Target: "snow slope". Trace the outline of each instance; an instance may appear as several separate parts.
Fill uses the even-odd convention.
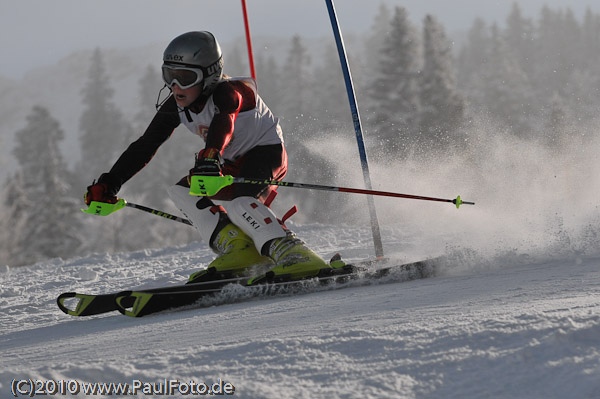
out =
[[[600,256],[593,253],[498,254],[490,256],[467,250],[450,250],[441,275],[432,279],[321,291],[298,296],[276,297],[218,306],[163,313],[136,320],[117,314],[74,319],[60,312],[54,300],[62,291],[97,292],[180,283],[199,266],[211,261],[212,254],[199,243],[184,247],[120,254],[98,254],[70,260],[59,260],[22,268],[3,268],[0,274],[0,398],[11,398],[12,379],[70,380],[95,383],[150,383],[173,379],[211,384],[222,380],[236,387],[233,397],[250,398],[600,398]],[[340,250],[350,260],[367,257],[371,249],[368,229],[295,226],[295,230],[326,257]],[[384,229],[385,248],[405,248],[408,237],[398,230]],[[397,261],[413,260],[410,255],[399,250]],[[140,392],[136,397],[150,397]]]

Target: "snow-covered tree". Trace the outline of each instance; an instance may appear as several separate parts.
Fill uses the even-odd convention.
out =
[[[280,79],[281,79],[278,66],[273,55],[266,55],[259,50],[256,55],[256,69],[258,93],[268,105],[269,107],[275,115],[279,115],[279,111],[281,100],[281,93],[279,88],[281,84]]]
[[[286,62],[284,66],[286,86],[283,90],[281,109],[281,113],[285,127],[295,129],[304,124],[304,119],[308,117],[309,101],[311,95],[310,84],[310,70],[311,60],[308,51],[299,35],[295,35],[292,39]]]
[[[452,46],[445,34],[443,27],[433,16],[429,15],[425,17],[423,32],[424,54],[424,64],[421,79],[420,100],[421,110],[420,115],[421,119],[420,128],[423,144],[436,148],[442,148],[451,143],[457,143],[458,129],[463,120],[464,112],[464,101],[457,91],[453,61]]]
[[[232,46],[228,47],[224,52],[223,58],[224,62],[224,71],[227,75],[232,76],[251,76],[251,73],[248,62],[247,54],[245,50],[245,46],[240,45],[238,41]]]
[[[372,71],[374,63],[381,58],[381,54],[384,50],[385,41],[391,32],[391,23],[392,13],[387,5],[383,2],[379,4],[378,12],[373,21],[368,35],[366,36],[364,52],[365,68]]]
[[[496,25],[492,29],[492,45],[489,66],[483,73],[484,79],[484,101],[490,115],[494,117],[497,122],[510,129],[518,136],[528,136],[531,132],[531,97],[533,93],[530,82],[511,51],[507,46]]]
[[[375,77],[369,93],[371,106],[370,118],[373,132],[372,136],[376,137],[376,152],[398,155],[404,153],[414,142],[414,137],[418,135],[419,93],[419,49],[416,31],[409,20],[407,10],[402,7],[396,7],[390,26],[390,32],[384,42],[383,51],[371,67]]]
[[[338,53],[333,44],[329,44],[324,49],[320,64],[315,67],[314,75],[316,80],[313,95],[314,101],[311,102],[312,113],[318,118],[318,124],[321,129],[341,128],[341,124],[346,128],[352,129],[352,120],[344,78],[339,59]]]
[[[591,70],[597,70],[597,67],[600,60],[600,15],[593,13],[590,7],[588,7],[585,13],[581,29],[582,39],[582,50],[586,55],[581,57],[583,62],[582,66],[586,69]]]
[[[18,265],[28,263],[29,254],[22,246],[24,239],[25,228],[28,213],[33,207],[33,201],[26,195],[24,180],[21,172],[17,172],[12,176],[8,178],[3,188],[3,197],[2,218],[0,221],[0,264],[13,264]]]
[[[564,13],[561,23],[561,46],[562,52],[561,63],[564,68],[566,76],[568,75],[574,70],[580,69],[584,63],[585,58],[588,56],[587,51],[582,51],[583,40],[582,39],[582,29],[571,8],[567,8]]]
[[[135,115],[133,123],[135,129],[132,130],[132,139],[136,139],[146,128],[156,113],[156,106],[159,92],[163,84],[160,74],[153,65],[147,65],[147,66],[143,74],[138,81],[139,89],[138,102],[139,108]]]
[[[464,94],[467,100],[468,112],[475,114],[479,114],[484,112],[484,88],[485,78],[483,72],[488,68],[491,49],[491,38],[488,26],[483,19],[477,17],[468,33],[466,43],[461,49],[457,62],[458,68],[457,74],[458,82],[458,86]]]
[[[79,223],[77,218],[79,202],[67,195],[70,176],[59,147],[64,135],[57,121],[51,117],[47,109],[35,105],[27,119],[27,125],[16,133],[16,145],[13,152],[19,164],[19,170],[10,184],[12,192],[7,196],[7,205],[12,208],[16,217],[15,234],[13,246],[13,261],[20,264],[35,262],[44,259],[56,257],[66,257],[74,255],[81,244]]]
[[[535,72],[535,79],[539,97],[549,99],[555,93],[562,95],[569,95],[569,87],[565,84],[578,65],[586,63],[580,59],[588,56],[587,51],[584,55],[580,50],[581,38],[581,28],[570,9],[555,11],[545,5],[542,9],[537,29],[538,55]]]
[[[534,63],[536,56],[535,28],[532,20],[524,17],[518,4],[514,2],[511,11],[506,21],[506,28],[504,31],[504,39],[507,45],[511,50],[515,57],[521,69],[527,74],[528,78],[532,78]]]
[[[80,119],[80,131],[81,161],[77,164],[78,184],[89,184],[102,173],[107,171],[116,160],[117,153],[132,136],[131,127],[122,114],[112,102],[114,91],[110,88],[102,56],[100,49],[96,49],[92,57],[87,85],[83,90],[83,101],[85,108]]]

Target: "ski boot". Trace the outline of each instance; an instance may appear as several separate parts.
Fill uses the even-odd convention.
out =
[[[253,285],[268,282],[278,282],[298,280],[324,275],[329,275],[332,269],[322,258],[306,246],[303,241],[295,237],[292,233],[288,231],[288,236],[271,240],[265,247],[267,254],[275,263],[275,267],[271,268],[268,272],[248,280],[247,285]]]
[[[209,281],[239,277],[247,274],[250,268],[265,265],[272,268],[273,262],[269,257],[263,256],[258,252],[251,238],[235,225],[233,223],[229,223],[219,231],[210,246],[219,256],[211,262],[205,270],[198,271],[190,276],[188,284]]]

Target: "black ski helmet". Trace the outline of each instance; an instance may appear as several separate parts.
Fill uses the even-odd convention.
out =
[[[222,51],[216,39],[212,33],[205,31],[193,31],[181,35],[172,40],[165,50],[163,56],[163,63],[170,65],[194,68],[200,68],[203,72],[203,78],[202,82],[203,86],[202,94],[208,96],[213,92],[218,82],[222,79],[223,73],[223,68]]]

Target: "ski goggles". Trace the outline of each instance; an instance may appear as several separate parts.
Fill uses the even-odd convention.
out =
[[[202,69],[175,65],[163,64],[162,69],[162,74],[163,80],[168,87],[172,88],[175,83],[182,89],[187,89],[198,84],[203,81],[204,74]]]

